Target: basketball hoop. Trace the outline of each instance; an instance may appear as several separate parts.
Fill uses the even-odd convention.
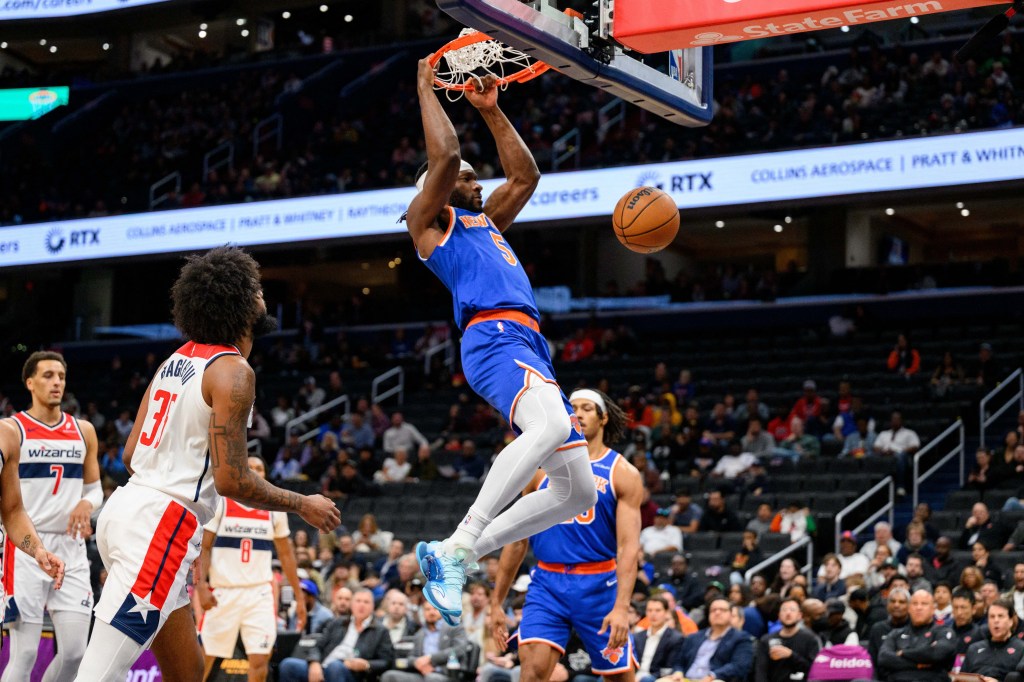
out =
[[[496,76],[498,87],[505,89],[509,83],[521,83],[532,79],[544,73],[550,68],[548,64],[532,59],[529,55],[495,40],[485,34],[470,28],[462,29],[459,36],[436,51],[430,58],[431,65],[435,67],[435,89],[444,89],[450,101],[457,101],[467,90],[476,89],[479,81],[486,75]]]

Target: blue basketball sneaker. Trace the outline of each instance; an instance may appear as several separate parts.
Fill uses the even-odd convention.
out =
[[[458,558],[446,555],[442,550],[441,542],[419,542],[416,547],[416,554],[421,570],[426,578],[426,584],[423,591],[424,597],[440,612],[446,623],[453,627],[459,625],[462,612],[462,593],[466,580],[466,565]]]

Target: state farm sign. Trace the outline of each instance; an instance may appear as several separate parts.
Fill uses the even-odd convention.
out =
[[[628,47],[644,53],[649,53],[732,42],[893,20],[989,5],[1005,4],[1005,0],[946,0],[898,1],[857,3],[850,0],[777,0],[767,3],[756,0],[679,0],[655,2],[648,0],[614,0],[613,37]]]

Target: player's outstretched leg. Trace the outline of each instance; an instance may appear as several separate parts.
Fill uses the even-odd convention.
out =
[[[427,581],[423,594],[442,614],[449,624],[457,623],[461,615],[461,594],[467,565],[478,557],[511,542],[522,539],[583,512],[596,502],[596,491],[582,435],[575,440],[565,400],[557,386],[538,378],[520,396],[516,404],[513,420],[522,433],[498,455],[491,467],[476,500],[454,534],[442,543],[420,543],[417,547],[417,556]],[[549,475],[549,487],[520,500],[503,514],[498,513],[523,490],[543,463]],[[486,529],[487,536],[483,545],[479,544]]]

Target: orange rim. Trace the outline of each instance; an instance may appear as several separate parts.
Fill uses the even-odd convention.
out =
[[[444,45],[431,55],[429,59],[431,66],[436,67],[440,60],[447,52],[465,47],[476,43],[493,40],[490,36],[481,32],[475,32],[457,38]],[[548,71],[551,67],[543,62],[537,61],[532,64],[516,72],[497,79],[497,85],[502,86],[512,83],[522,83],[537,77]],[[460,84],[447,83],[436,78],[434,80],[435,85],[449,90],[464,91],[475,89],[470,80]]]

